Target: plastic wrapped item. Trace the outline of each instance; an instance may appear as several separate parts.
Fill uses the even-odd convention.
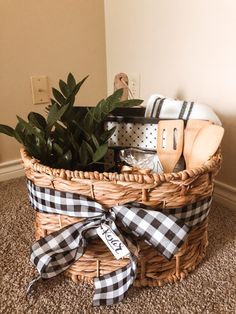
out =
[[[173,171],[174,172],[179,172],[185,169],[186,168],[185,165],[185,161],[183,156],[181,156]]]
[[[143,169],[148,169],[152,171],[152,172],[163,173],[163,169],[159,159],[156,153],[156,152],[151,151],[147,151],[134,148],[126,148],[128,149],[124,149],[120,150],[119,154],[120,160],[124,162],[128,165],[136,168]]]

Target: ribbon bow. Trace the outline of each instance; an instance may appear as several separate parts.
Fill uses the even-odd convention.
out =
[[[180,209],[175,209],[175,216],[140,207],[140,204],[129,204],[121,206],[114,206],[108,210],[102,207],[99,203],[84,196],[73,193],[63,192],[52,189],[39,187],[28,180],[27,185],[31,203],[35,210],[41,212],[66,215],[87,218],[86,220],[69,225],[45,237],[40,239],[33,244],[30,259],[39,272],[39,276],[31,281],[28,288],[29,291],[34,282],[41,278],[50,278],[62,272],[68,268],[83,255],[89,239],[97,237],[97,233],[96,228],[104,224],[110,228],[121,240],[123,244],[127,244],[126,240],[117,226],[115,222],[118,222],[132,234],[139,238],[143,239],[159,251],[166,259],[171,259],[183,243],[190,229],[189,227],[196,224],[205,219],[208,214],[210,207],[211,199],[209,198],[199,203],[193,204]],[[109,305],[120,302],[125,296],[127,291],[134,281],[137,268],[137,258],[133,253],[129,252],[128,256],[130,261],[127,265],[117,270],[103,276],[98,277],[94,279],[95,288],[95,292],[93,300],[93,305]],[[182,218],[184,217],[188,224],[187,226]]]

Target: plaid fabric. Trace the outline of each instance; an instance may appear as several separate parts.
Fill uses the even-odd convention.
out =
[[[55,213],[77,217],[88,217],[85,221],[72,224],[61,229],[37,241],[33,244],[30,260],[36,267],[40,275],[36,280],[40,278],[50,278],[62,272],[82,256],[87,245],[87,240],[96,236],[96,228],[105,222],[120,238],[126,245],[127,243],[121,232],[117,227],[116,222],[125,227],[129,232],[138,238],[142,238],[158,250],[166,259],[171,259],[181,246],[189,231],[189,227],[185,224],[185,220],[192,226],[202,221],[208,212],[210,207],[211,199],[207,199],[182,209],[173,209],[173,215],[151,210],[146,207],[142,208],[139,204],[129,204],[126,206],[115,206],[109,210],[104,209],[100,204],[83,196],[73,193],[62,192],[51,189],[39,187],[28,181],[27,183],[31,204],[37,211],[47,213]],[[135,278],[137,266],[137,259],[131,252],[129,255],[130,262],[126,266],[106,275],[95,279],[95,293],[93,301],[93,305],[108,305],[116,303],[122,300]],[[35,280],[28,285],[30,289]],[[180,214],[183,209],[183,215]]]
[[[81,195],[75,193],[63,192],[48,188],[43,188],[35,185],[29,180],[27,180],[27,184],[30,201],[34,209],[41,212],[57,214],[66,215],[74,217],[95,217],[99,216],[99,213],[103,213],[104,211],[103,207],[98,203]]]
[[[130,257],[131,262],[124,267],[110,273],[106,275],[94,279],[95,290],[95,294],[93,300],[93,306],[104,305],[111,305],[120,302],[125,296],[129,288],[132,284],[134,280],[136,275],[137,265],[137,260],[136,256],[132,255]]]
[[[40,239],[33,244],[30,258],[32,263],[36,265],[38,271],[41,275],[42,278],[50,278],[57,275],[65,270],[73,263],[83,255],[84,250],[86,246],[86,238],[90,238],[86,235],[86,231],[99,226],[98,220],[93,222],[79,222],[65,227],[45,237]]]
[[[177,218],[181,219],[184,223],[190,227],[192,227],[198,224],[204,220],[208,215],[211,207],[212,199],[211,197],[207,197],[207,198],[189,205],[185,206],[181,208],[177,208],[169,209],[168,212],[169,213],[173,215]]]
[[[184,223],[181,219],[178,219],[172,215],[167,215],[160,212],[155,211],[151,210],[147,211],[141,208],[130,207],[128,208],[124,206],[114,206],[113,209],[116,215],[118,221],[120,221],[124,227],[128,228],[136,237],[143,238],[147,242],[157,249],[164,257],[170,260],[173,256],[178,250],[181,246],[189,230],[189,229]]]

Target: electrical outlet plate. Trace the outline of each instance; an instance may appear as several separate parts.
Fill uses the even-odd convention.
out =
[[[138,73],[131,73],[129,74],[128,75],[129,82],[128,85],[130,90],[133,96],[133,98],[139,98],[140,96],[140,74]]]
[[[48,77],[46,76],[32,76],[31,79],[32,96],[33,104],[40,104],[49,103],[50,99],[49,94],[49,90]]]

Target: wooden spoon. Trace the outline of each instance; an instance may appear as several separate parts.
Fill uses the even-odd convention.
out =
[[[223,137],[224,132],[224,128],[220,126],[216,125],[209,125],[204,127],[199,131],[193,144],[191,153],[189,156],[189,160],[188,165],[189,169],[201,166],[216,152],[220,144]]]
[[[168,173],[172,172],[176,165],[179,159],[182,154],[183,146],[183,135],[184,125],[183,120],[163,120],[159,121],[158,125],[157,148],[157,153],[160,161],[163,167],[164,172]]]
[[[192,149],[193,143],[197,135],[200,130],[201,129],[206,126],[212,124],[212,122],[211,121],[197,120],[188,120],[186,127],[184,131],[184,143],[183,154],[185,161],[187,170],[189,167],[189,157],[191,153]]]

